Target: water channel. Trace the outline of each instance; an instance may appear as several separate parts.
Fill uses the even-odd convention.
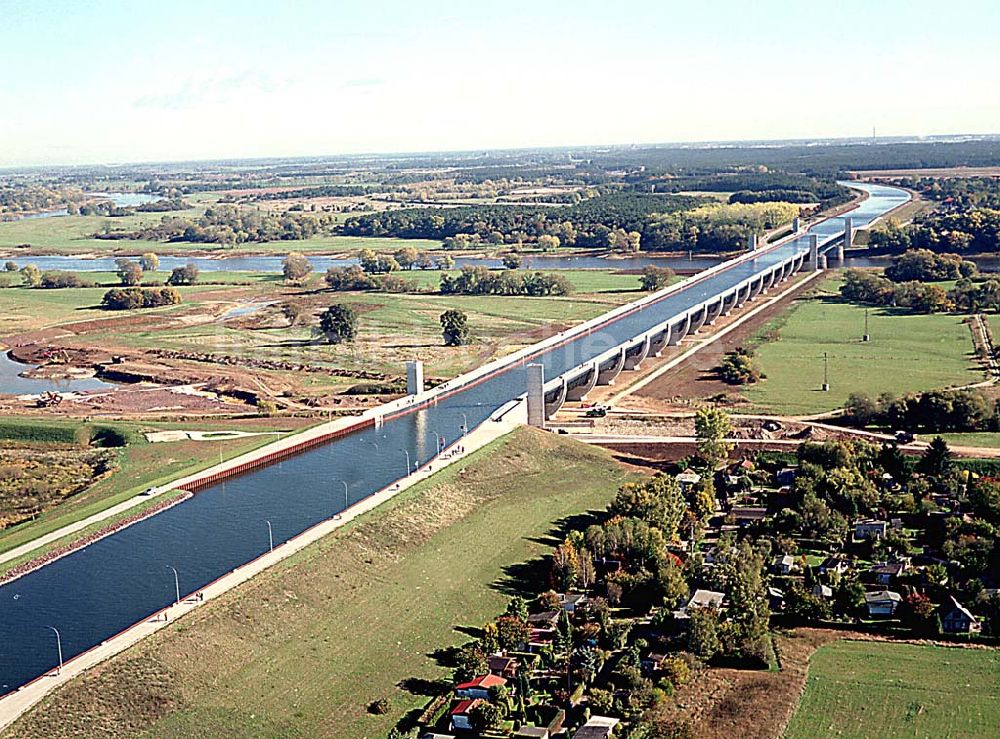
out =
[[[272,523],[276,545],[400,478],[415,461],[425,462],[433,455],[438,434],[453,443],[464,423],[475,428],[496,409],[525,391],[524,361],[425,408],[389,420],[381,429],[360,431],[276,464],[207,488],[185,502],[0,587],[0,694],[13,690],[53,668],[58,663],[52,625],[61,630],[64,656],[68,659],[173,602],[175,567],[183,597],[266,551],[268,544],[267,520]],[[808,238],[802,237],[701,279],[611,323],[531,359],[544,365],[547,379],[555,377],[640,334],[808,248]],[[851,214],[859,226],[908,200],[906,192],[893,188],[864,184],[871,196]],[[843,230],[837,219],[816,225],[812,232],[828,238]],[[349,624],[344,625],[343,638],[352,638]]]

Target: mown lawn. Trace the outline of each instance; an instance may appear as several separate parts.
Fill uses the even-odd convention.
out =
[[[841,301],[837,292],[840,282],[830,279],[817,292],[796,302],[790,310],[767,325],[759,333],[759,363],[767,379],[742,391],[757,409],[780,414],[809,414],[842,407],[852,392],[865,393],[874,397],[882,393],[902,394],[973,383],[983,379],[983,373],[975,359],[970,330],[958,315],[918,315],[887,309],[869,309],[870,342],[861,342],[865,324],[865,308]],[[824,375],[824,352],[828,355],[830,392],[821,392]]]
[[[1000,726],[1000,651],[874,642],[839,641],[820,648],[811,659],[805,692],[785,734],[785,739],[813,739],[817,737],[854,737],[869,739],[880,737],[996,737]]]
[[[435,655],[469,639],[466,629],[478,627],[503,610],[510,591],[521,587],[525,562],[540,563],[568,518],[603,508],[628,474],[606,451],[524,428],[442,472],[337,533],[312,546],[84,677],[56,692],[10,730],[11,737],[88,735],[180,737],[184,736],[383,737],[401,716],[426,704],[428,684],[451,674]],[[391,700],[391,711],[383,717],[367,714],[366,705],[382,696]]]

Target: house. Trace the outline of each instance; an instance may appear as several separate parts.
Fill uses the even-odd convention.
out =
[[[514,739],[550,739],[550,732],[548,728],[531,726],[522,726],[518,731],[513,734]]]
[[[785,595],[783,591],[774,587],[768,587],[768,596],[769,606],[772,611],[783,611],[785,604]]]
[[[850,568],[850,563],[844,558],[837,555],[833,555],[826,558],[820,565],[818,569],[820,574],[829,575],[844,575]]]
[[[817,582],[812,589],[812,594],[823,599],[831,599],[833,596],[833,590],[828,586]]]
[[[776,558],[773,564],[775,571],[782,575],[787,575],[791,574],[799,568],[795,557],[789,553]]]
[[[776,481],[779,486],[791,486],[795,481],[797,473],[797,469],[792,467],[786,467],[778,471],[776,475]]]
[[[870,539],[880,539],[885,537],[887,531],[888,525],[887,521],[870,520],[855,522],[854,531],[854,539],[858,541],[862,541]]]
[[[644,657],[640,661],[640,668],[647,674],[655,674],[661,671],[664,661],[667,659],[668,655],[661,653],[653,652]]]
[[[970,634],[981,633],[982,625],[978,618],[956,600],[953,596],[949,596],[947,601],[939,608],[939,613],[942,632],[956,634]]]
[[[468,699],[460,701],[452,711],[450,715],[450,729],[453,731],[460,730],[471,731],[473,727],[471,719],[471,715],[474,709],[485,701],[477,698],[475,699]]]
[[[689,618],[689,611],[693,608],[703,608],[714,607],[721,610],[725,596],[724,593],[713,591],[697,589],[686,604],[680,609],[673,612],[674,618],[682,620]]]
[[[738,526],[746,526],[757,522],[766,518],[767,512],[767,507],[749,506],[734,506],[730,512]]]
[[[516,658],[498,654],[490,656],[487,660],[490,672],[493,674],[509,680],[515,678],[520,667],[520,661]]]
[[[560,606],[563,610],[569,613],[574,613],[578,607],[585,606],[588,600],[586,595],[582,594],[576,594],[562,593],[564,594],[559,594]]]
[[[455,691],[456,695],[461,698],[472,699],[479,699],[488,700],[490,697],[490,689],[507,685],[507,680],[497,675],[491,674],[487,674],[475,677],[471,680],[456,686]]]
[[[556,630],[547,628],[531,628],[528,643],[528,648],[532,650],[541,648],[550,645],[554,642],[556,635]]]
[[[677,483],[683,487],[689,487],[697,484],[701,480],[701,476],[691,470],[685,470],[674,477]]]
[[[551,610],[538,613],[530,614],[527,620],[529,626],[540,628],[555,628],[558,622],[560,615],[560,611],[556,610]]]
[[[902,597],[899,593],[889,590],[874,591],[865,593],[865,600],[869,616],[874,617],[881,617],[892,616],[902,601]]]
[[[872,566],[868,571],[868,575],[873,582],[882,585],[887,585],[892,584],[904,573],[909,569],[909,563],[904,561],[885,563]]]
[[[593,716],[573,734],[573,739],[609,739],[613,736],[614,728],[620,723],[620,719],[600,716]]]

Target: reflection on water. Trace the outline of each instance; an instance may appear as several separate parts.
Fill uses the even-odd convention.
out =
[[[65,392],[73,392],[89,390],[110,389],[116,386],[95,378],[73,379],[36,379],[21,377],[20,373],[30,370],[35,365],[23,364],[12,360],[4,351],[0,356],[0,393],[11,394],[39,394],[46,391]]]

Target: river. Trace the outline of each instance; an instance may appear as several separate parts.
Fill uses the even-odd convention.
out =
[[[192,593],[268,549],[267,520],[272,522],[276,544],[345,509],[345,482],[349,502],[360,500],[392,483],[407,472],[407,458],[424,463],[434,454],[437,435],[454,442],[466,417],[471,428],[484,422],[496,408],[525,392],[525,360],[432,405],[388,420],[381,429],[359,431],[281,462],[207,488],[187,501],[0,587],[0,693],[13,690],[56,666],[57,656],[51,625],[61,629],[64,656],[68,659],[174,602],[173,566],[179,574],[181,595]],[[547,379],[556,377],[808,248],[808,238],[803,237],[692,283],[565,345],[545,350],[531,360],[543,363]],[[859,184],[872,195],[851,214],[860,226],[909,199],[901,189]],[[830,237],[842,229],[840,222],[832,220],[816,225],[811,232]],[[350,625],[344,624],[343,638],[350,639]]]

